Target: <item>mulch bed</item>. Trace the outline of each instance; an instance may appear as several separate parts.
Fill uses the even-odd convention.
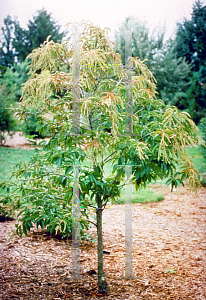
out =
[[[97,252],[96,243],[84,242],[81,246],[80,258],[81,268],[81,276],[75,279],[72,275],[72,240],[62,240],[57,237],[51,237],[44,231],[34,230],[26,237],[20,238],[15,235],[15,221],[0,222],[0,255],[1,259],[0,266],[1,273],[0,278],[0,299],[4,300],[17,299],[27,300],[38,299],[126,299],[159,299],[192,299],[206,299],[205,253],[206,247],[205,236],[206,189],[199,190],[197,197],[190,194],[186,188],[179,189],[171,194],[168,188],[161,186],[153,187],[164,194],[165,200],[157,203],[139,204],[133,204],[133,279],[125,280],[124,275],[124,205],[114,205],[103,212],[103,226],[104,248],[107,252],[104,256],[104,268],[110,292],[107,296],[99,294],[97,284]],[[95,228],[91,228],[90,233],[96,238]]]

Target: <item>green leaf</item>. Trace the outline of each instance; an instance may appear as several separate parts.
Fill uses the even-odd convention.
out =
[[[17,226],[16,232],[18,236],[20,236],[22,239],[22,229],[20,224],[18,227],[18,224],[16,224]]]
[[[40,221],[40,225],[43,230],[45,226],[44,221],[42,218]]]
[[[73,170],[73,166],[68,166],[65,171],[65,175],[66,175],[71,171]]]
[[[179,187],[181,187],[181,185],[182,183],[180,179],[176,179],[176,182]]]
[[[61,167],[62,161],[62,157],[59,157],[56,162],[56,164],[59,166],[57,167]]]
[[[174,178],[171,178],[166,181],[166,185],[168,186],[172,183],[173,179]]]
[[[136,170],[135,175],[136,180],[138,180],[140,177],[140,173],[141,172],[137,171]]]
[[[63,187],[65,187],[67,182],[67,178],[63,176],[61,176],[60,179],[60,183],[61,183]]]
[[[121,155],[118,160],[118,165],[124,165],[124,159]]]
[[[143,169],[140,173],[140,177],[143,177],[145,173],[145,169]]]
[[[23,225],[23,232],[27,237],[28,235],[27,234],[28,226],[27,228],[27,223],[24,222]]]
[[[145,174],[148,176],[150,172],[150,166],[151,165],[147,164],[145,170]]]

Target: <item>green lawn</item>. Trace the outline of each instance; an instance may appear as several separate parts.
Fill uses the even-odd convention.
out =
[[[15,166],[19,163],[21,162],[24,163],[28,162],[34,153],[34,150],[15,149],[6,147],[0,147],[0,182],[2,182],[9,179],[12,173],[15,169]]]
[[[151,188],[147,186],[146,188],[141,188],[138,192],[133,186],[132,195],[132,202],[135,203],[140,203],[155,202],[159,201],[164,200],[164,197],[162,193],[155,193]],[[118,204],[122,204],[125,203],[125,188],[123,187],[122,189],[120,198],[118,199],[116,203]],[[104,170],[107,176],[109,176],[111,173],[112,167],[110,166],[106,166],[106,167]]]
[[[9,179],[17,164],[21,162],[23,163],[28,162],[34,153],[35,150],[16,149],[4,147],[0,147],[0,182],[2,182]],[[150,187],[145,187],[147,188],[141,190],[137,192],[133,188],[133,202],[138,202],[143,203],[148,202],[159,201],[164,199],[163,195],[155,193]],[[193,148],[188,148],[188,152],[192,159],[198,171],[205,173],[206,171],[206,159],[202,155],[198,148],[191,147]],[[124,203],[125,199],[125,190],[123,187],[120,199],[118,199],[118,203]],[[109,165],[105,170],[107,175],[109,175],[111,168]],[[163,181],[159,180],[156,182],[164,184],[165,180]]]
[[[201,153],[199,149],[200,148],[192,147],[188,147],[187,150],[189,154],[192,158],[192,162],[193,161],[195,166],[198,171],[198,172],[203,173],[205,173],[206,171],[206,159]]]
[[[145,187],[147,188],[143,188],[138,191],[135,190],[135,188],[133,188],[132,195],[132,202],[135,203],[140,203],[157,202],[165,199],[162,193],[157,193],[153,191],[150,187]],[[125,202],[125,188],[122,189],[120,200],[119,198],[116,203],[119,204],[124,204]]]

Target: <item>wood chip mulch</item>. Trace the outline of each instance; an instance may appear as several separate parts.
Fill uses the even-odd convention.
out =
[[[72,273],[72,240],[62,240],[56,237],[49,237],[45,231],[33,230],[28,237],[19,238],[15,234],[15,221],[0,222],[0,299],[5,300],[16,299],[21,300],[54,299],[136,299],[153,300],[166,299],[193,300],[197,299],[206,300],[206,277],[205,272],[206,260],[205,256],[206,250],[206,221],[205,217],[206,209],[206,189],[199,189],[197,197],[189,193],[187,188],[182,188],[172,193],[164,186],[154,186],[155,190],[164,194],[165,200],[157,203],[139,204],[133,204],[133,278],[128,280],[124,279],[124,205],[113,205],[103,211],[104,265],[105,274],[109,287],[109,292],[107,296],[99,294],[97,284],[97,250],[96,243],[84,242],[81,246],[80,256],[81,274],[79,278],[73,278]],[[95,228],[90,228],[90,233],[96,238]]]

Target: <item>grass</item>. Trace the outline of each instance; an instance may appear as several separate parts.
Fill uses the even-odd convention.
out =
[[[9,180],[12,173],[15,169],[16,165],[21,162],[24,163],[28,162],[34,153],[34,150],[14,149],[12,148],[0,147],[0,166],[1,164],[0,173],[0,183],[6,180]],[[137,192],[134,188],[133,191],[133,203],[140,203],[155,202],[163,200],[164,198],[163,194],[158,194],[153,191],[149,186],[144,189],[142,189]],[[198,148],[192,147],[193,148],[188,148],[188,152],[192,159],[197,169],[200,173],[206,173],[206,160]],[[125,203],[125,190],[123,187],[120,199],[117,200],[117,203]],[[108,176],[111,170],[111,166],[106,166],[105,172]],[[159,180],[155,183],[164,184],[165,180]]]
[[[1,165],[0,172],[0,183],[7,181],[16,180],[14,179],[10,179],[10,178],[12,174],[15,170],[15,166],[19,163],[24,163],[28,162],[33,155],[34,154],[34,150],[15,149],[11,148],[4,147],[0,147],[0,167]],[[13,213],[9,212],[8,208],[10,207],[4,204],[2,207],[0,204],[0,219],[6,220],[3,218],[13,216]],[[4,190],[0,189],[0,196],[4,196],[7,192]]]
[[[158,193],[158,194],[154,192],[151,188],[147,187],[145,188],[143,188],[138,191],[137,191],[133,188],[132,198],[132,202],[135,203],[143,203],[141,204],[152,202],[156,202],[164,200],[164,197],[162,193]],[[117,204],[124,204],[125,202],[125,190],[124,188],[122,189],[121,198],[116,201]]]
[[[0,167],[1,165],[0,172],[0,183],[6,180],[9,180],[12,173],[15,169],[15,166],[19,163],[21,162],[24,163],[28,162],[33,155],[34,154],[34,150],[16,149],[4,147],[0,147]]]
[[[135,203],[142,203],[142,204],[150,202],[156,202],[164,200],[164,197],[162,193],[155,193],[151,188],[147,186],[146,188],[141,188],[138,192],[133,186],[132,197],[132,202]],[[125,188],[123,187],[122,189],[120,198],[115,202],[118,204],[124,204],[125,202]],[[106,165],[104,170],[106,174],[106,176],[109,176],[111,173],[112,167],[108,165]]]
[[[157,202],[163,200],[164,200],[164,198],[163,194],[159,194],[155,193],[156,192],[152,190],[152,186],[151,188],[147,186],[145,189],[141,188],[138,192],[133,189],[133,198],[132,202],[135,203],[140,203]],[[196,147],[188,147],[187,149],[188,153],[192,158],[193,164],[194,162],[195,167],[201,175],[201,173],[206,173],[206,160],[205,158],[200,151],[200,149]],[[125,203],[125,189],[123,189],[121,194],[121,198],[117,200],[117,204],[121,204]],[[160,179],[153,183],[156,184],[161,184],[165,185],[165,183],[167,179],[160,180],[162,179]],[[206,187],[206,182],[203,182],[204,179],[201,179],[201,183],[205,185]]]
[[[198,171],[200,173],[206,173],[206,159],[202,154],[200,151],[200,149],[195,147],[188,147],[187,149],[188,153],[192,158],[193,164],[194,162],[195,167]]]

